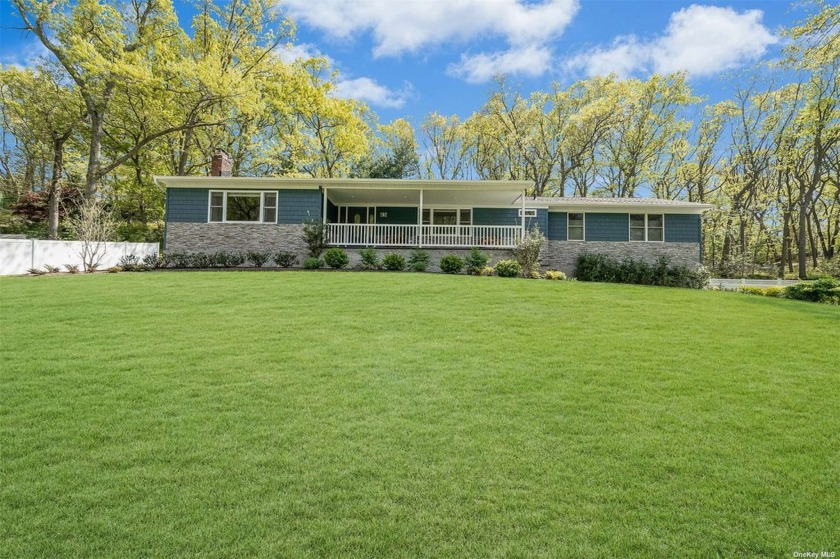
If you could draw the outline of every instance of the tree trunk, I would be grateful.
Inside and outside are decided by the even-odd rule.
[[[789,211],[785,211],[783,214],[783,232],[780,263],[779,268],[779,277],[783,279],[785,271],[785,264],[790,262],[790,222],[791,216]]]
[[[799,194],[798,223],[798,235],[797,239],[798,261],[798,277],[803,280],[807,278],[807,221],[808,207],[806,196],[806,187],[804,183],[800,181]]]
[[[60,191],[61,193],[60,184],[63,173],[63,146],[69,135],[53,138],[53,148],[54,154],[52,173],[49,189],[49,195],[48,218],[49,227],[48,238],[54,240],[58,238],[59,215]]]
[[[84,196],[87,201],[94,199],[97,190],[97,183],[100,177],[101,142],[102,138],[103,122],[102,115],[96,111],[90,111],[91,126],[90,131],[91,133],[89,155]]]

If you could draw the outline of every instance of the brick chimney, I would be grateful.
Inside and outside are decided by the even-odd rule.
[[[216,176],[227,177],[231,176],[231,172],[232,166],[230,157],[228,153],[221,149],[216,149],[212,155],[210,176]]]

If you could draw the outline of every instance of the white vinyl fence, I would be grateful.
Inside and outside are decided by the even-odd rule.
[[[77,265],[82,271],[83,265],[81,255],[83,242],[79,241],[63,241],[16,239],[0,239],[0,275],[13,275],[26,274],[30,268],[36,268],[43,269],[45,265],[60,267],[64,272],[66,264]],[[116,265],[122,257],[133,254],[141,260],[147,255],[159,253],[159,245],[155,243],[106,242],[104,254],[99,264],[100,270]]]

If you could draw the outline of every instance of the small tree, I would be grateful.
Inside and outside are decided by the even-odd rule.
[[[328,225],[319,221],[320,220],[311,219],[304,222],[303,233],[304,240],[308,247],[310,256],[317,259],[323,253],[327,246],[327,235]]]
[[[540,231],[536,225],[526,232],[521,242],[513,251],[513,255],[522,267],[524,276],[528,277],[539,268],[540,254],[545,242],[545,237]]]
[[[95,271],[107,251],[107,241],[112,238],[116,231],[117,225],[110,212],[106,210],[102,201],[95,198],[86,200],[80,205],[78,211],[69,221],[70,228],[74,235],[81,243],[79,254],[82,260],[85,271]]]

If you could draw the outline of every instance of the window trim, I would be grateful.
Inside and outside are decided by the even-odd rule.
[[[566,216],[567,232],[566,240],[570,242],[584,242],[586,239],[586,212],[567,212]],[[582,224],[580,227],[582,230],[582,239],[571,239],[569,233],[570,227],[571,229],[570,223],[571,221],[569,216],[573,214],[580,214],[582,218]]]
[[[252,225],[277,224],[279,204],[279,195],[277,191],[273,190],[210,190],[208,193],[208,204],[207,223],[218,223],[247,224]],[[227,219],[227,204],[228,194],[234,194],[259,195],[260,199],[259,217],[259,221],[232,221]],[[213,211],[212,199],[214,194],[222,194],[222,221],[216,221],[212,220],[212,209]],[[266,194],[275,194],[275,200],[273,221],[264,221],[266,205],[265,202]]]
[[[420,212],[420,224],[423,225],[435,226],[434,221],[434,212],[437,210],[450,212],[454,211],[456,215],[456,224],[450,226],[461,226],[468,227],[474,225],[474,216],[473,207],[467,207],[459,206],[451,207],[449,206],[433,207],[424,206]],[[470,213],[470,224],[461,224],[461,211],[468,210]],[[425,211],[429,211],[429,224],[424,223],[423,214]],[[438,224],[437,226],[442,226]]]
[[[642,242],[665,243],[665,213],[659,213],[649,214],[647,213],[628,213],[628,242]],[[644,216],[644,240],[636,240],[632,239],[632,217],[630,217],[635,215],[636,216]],[[656,229],[661,229],[662,235],[660,240],[649,240],[649,233],[650,228],[649,221],[649,215],[658,216],[661,218],[662,227]]]
[[[525,211],[525,218],[537,218],[537,208],[525,208],[524,213]],[[519,207],[518,212],[518,217],[521,218],[523,217],[523,209]]]

